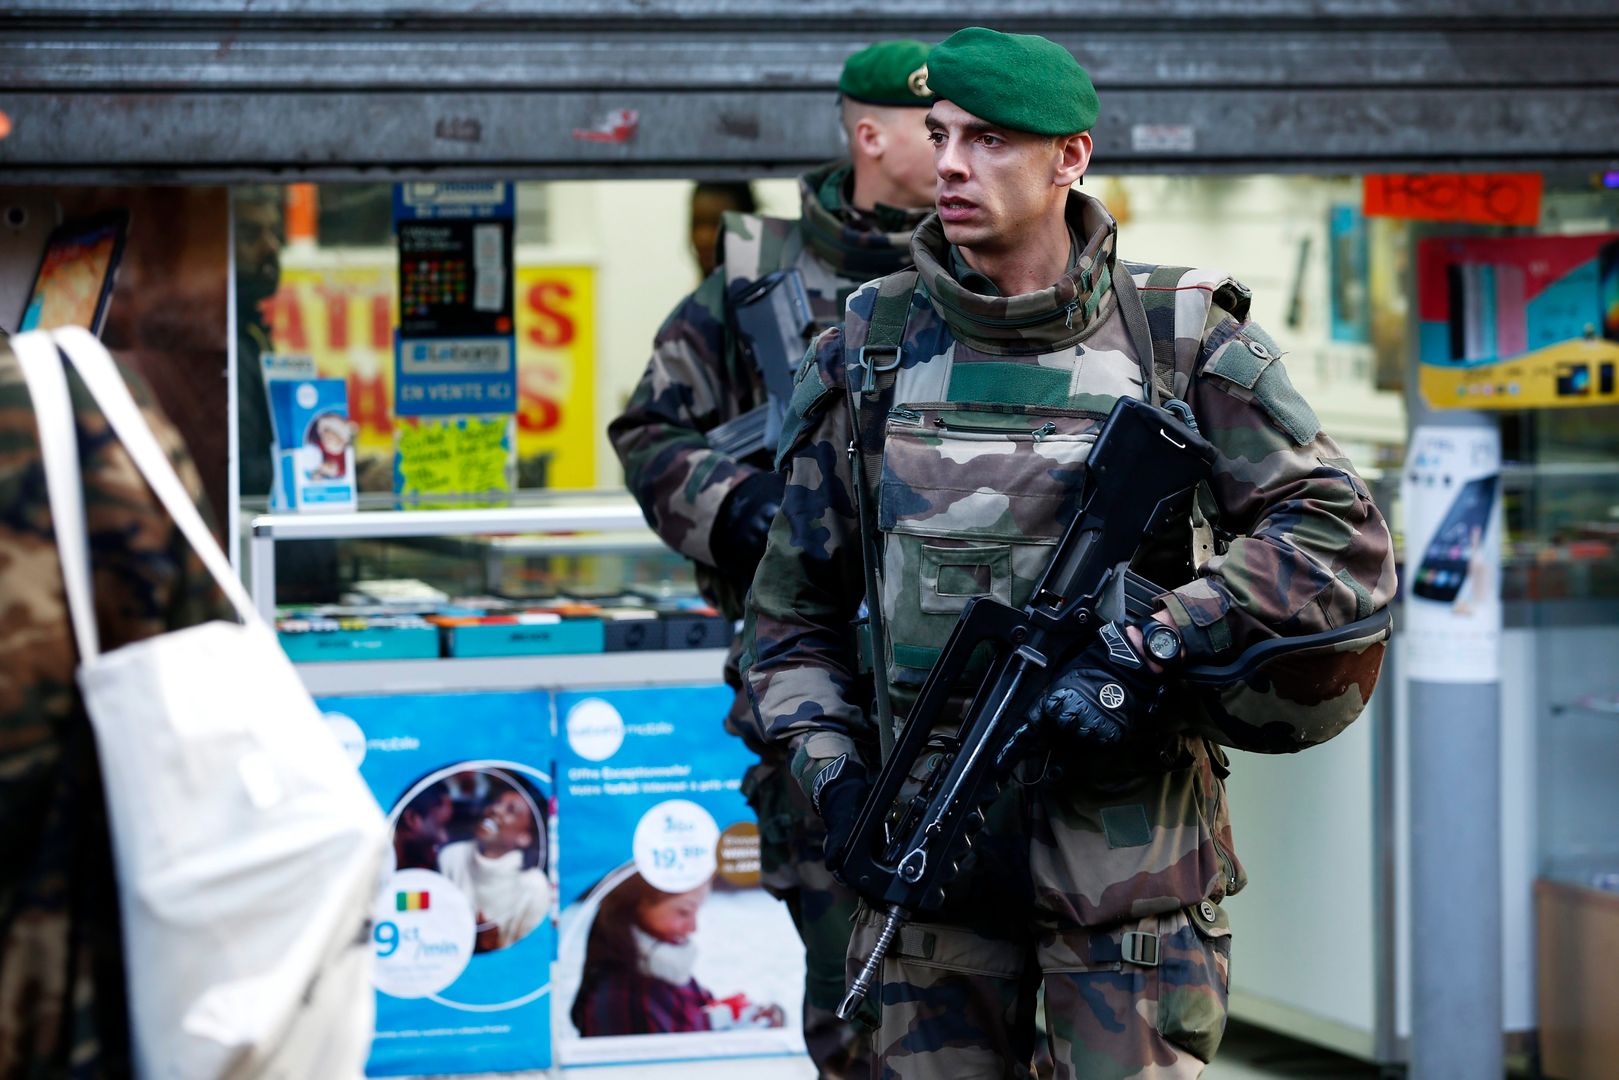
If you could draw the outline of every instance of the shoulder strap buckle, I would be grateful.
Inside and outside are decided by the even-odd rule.
[[[895,370],[900,364],[902,352],[899,344],[865,344],[858,351],[857,360],[862,372],[860,394],[871,395],[878,391],[876,378],[879,373]],[[890,355],[892,359],[886,363],[876,363],[872,357]]]

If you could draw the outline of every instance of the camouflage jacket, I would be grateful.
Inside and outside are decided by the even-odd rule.
[[[0,879],[0,1076],[3,1080],[120,1077],[131,1074],[117,898],[102,790],[92,733],[75,682],[76,650],[68,618],[33,412],[18,363],[0,340],[0,425],[6,449],[0,461],[0,593],[10,617],[0,639]],[[229,608],[108,428],[75,375],[69,373],[77,419],[101,647],[108,649],[229,614]],[[132,386],[151,426],[195,499],[200,495],[200,481],[174,428],[156,412],[143,388]]]
[[[609,424],[609,438],[625,470],[626,482],[650,525],[668,545],[694,561],[702,593],[731,619],[739,618],[751,566],[718,574],[710,541],[718,513],[732,490],[769,461],[734,459],[709,447],[706,432],[749,411],[764,400],[763,380],[739,348],[730,311],[730,291],[780,268],[795,267],[801,272],[819,330],[837,322],[847,297],[865,280],[909,265],[909,234],[925,214],[891,210],[861,211],[846,203],[850,166],[832,163],[800,178],[804,217],[797,220],[727,214],[720,266],[673,310],[655,337],[653,354],[624,412]],[[752,715],[743,701],[738,715]]]
[[[1044,291],[1010,298],[973,293],[951,274],[952,253],[935,217],[921,225],[912,246],[918,274],[893,387],[861,404],[861,432],[881,432],[882,471],[876,497],[889,675],[901,716],[969,594],[1023,604],[1073,508],[1072,497],[1096,428],[1120,395],[1142,396],[1154,367],[1133,348],[1111,283],[1118,272],[1147,287],[1152,271],[1115,260],[1113,220],[1099,203],[1075,192],[1068,220],[1083,249],[1062,279]],[[1390,536],[1364,485],[1287,379],[1276,345],[1260,328],[1207,301],[1199,333],[1175,345],[1196,352],[1190,405],[1219,456],[1211,486],[1230,544],[1196,576],[1161,596],[1194,659],[1222,659],[1262,637],[1326,630],[1386,605],[1395,586]],[[750,597],[747,680],[760,722],[773,739],[794,747],[793,770],[806,785],[825,762],[872,740],[851,626],[865,593],[848,447],[853,437],[844,386],[865,338],[881,281],[852,296],[843,326],[820,335],[803,367],[779,458],[788,486]],[[1183,736],[1182,769],[1153,779],[1124,801],[1078,781],[1042,786],[1037,833],[1057,839],[1030,852],[1037,897],[1060,919],[1091,925],[1180,906],[1241,887],[1223,799],[1224,761],[1199,733]],[[1193,273],[1180,283],[1189,302],[1214,291],[1218,276]],[[1002,431],[1023,434],[982,434],[989,419]],[[988,544],[1006,552],[985,558]]]

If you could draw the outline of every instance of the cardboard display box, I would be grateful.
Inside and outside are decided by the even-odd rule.
[[[1619,963],[1619,894],[1540,878],[1535,885],[1537,928],[1537,1003],[1543,1076],[1557,1080],[1597,1080],[1614,1076],[1619,1063]]]

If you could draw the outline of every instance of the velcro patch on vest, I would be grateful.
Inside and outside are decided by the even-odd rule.
[[[1065,407],[1069,404],[1070,372],[1036,365],[995,362],[956,363],[951,371],[946,400],[968,402],[993,402],[1005,405]]]
[[[1312,442],[1321,429],[1319,420],[1311,407],[1293,386],[1280,359],[1280,351],[1258,328],[1248,327],[1219,352],[1204,370],[1204,374],[1216,376],[1248,392],[1246,396],[1258,404],[1265,413],[1296,445],[1303,446]]]
[[[1104,834],[1111,849],[1145,846],[1151,842],[1151,829],[1145,808],[1140,803],[1121,806],[1105,807],[1101,809],[1100,814]]]

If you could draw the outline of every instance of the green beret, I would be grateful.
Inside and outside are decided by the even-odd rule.
[[[928,107],[935,101],[928,84],[927,59],[930,47],[925,42],[907,39],[878,42],[851,55],[845,63],[838,85],[839,93],[847,98],[882,106]]]
[[[981,119],[1009,129],[1049,136],[1063,136],[1091,130],[1097,119],[1100,107],[1090,76],[1066,48],[1036,35],[1010,35],[980,27],[971,27],[959,31],[932,49],[927,58],[928,83],[939,100],[949,101]]]

